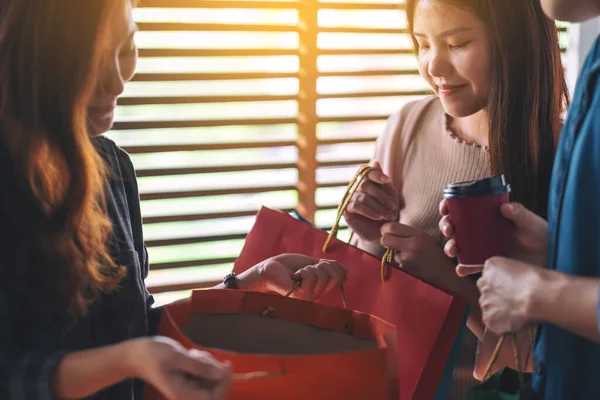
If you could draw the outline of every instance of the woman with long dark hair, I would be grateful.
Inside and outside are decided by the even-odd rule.
[[[444,255],[445,240],[438,229],[440,218],[438,207],[445,187],[448,183],[476,180],[502,173],[512,187],[511,197],[544,218],[547,212],[547,198],[554,154],[562,124],[561,116],[569,102],[555,23],[544,15],[538,0],[406,0],[406,11],[409,30],[418,60],[420,74],[429,84],[436,95],[406,105],[389,119],[384,133],[378,140],[373,164],[375,168],[355,195],[345,215],[350,228],[356,233],[356,245],[380,257],[386,248],[397,250],[396,261],[401,268],[432,284],[468,298],[472,307],[468,325],[470,329],[481,340],[484,332],[478,302],[479,294],[474,281],[460,278],[455,273],[456,263]],[[474,337],[467,336],[463,356],[474,358]]]
[[[136,70],[137,52],[131,0],[2,0],[0,8],[0,398],[16,400],[68,399],[85,398],[119,400],[141,399],[143,381],[153,385],[170,400],[223,399],[228,389],[232,369],[207,353],[187,350],[173,340],[154,336],[161,310],[151,308],[153,301],[144,284],[149,264],[143,240],[139,196],[134,169],[128,155],[102,134],[112,127],[117,98]],[[310,300],[342,283],[346,273],[338,263],[296,255],[282,255],[261,263],[239,277],[228,276],[220,287],[237,288],[284,293],[297,279],[303,282],[297,297]],[[214,389],[202,388],[193,377],[215,382]]]

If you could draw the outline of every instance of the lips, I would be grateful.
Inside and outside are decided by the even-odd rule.
[[[454,94],[464,88],[467,87],[467,83],[462,85],[438,85],[438,90],[440,95],[447,96]]]

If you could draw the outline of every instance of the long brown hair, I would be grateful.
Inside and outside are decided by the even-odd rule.
[[[513,189],[512,199],[523,204],[538,214],[545,217],[547,213],[547,200],[555,151],[562,125],[561,114],[568,106],[569,96],[561,59],[557,28],[554,22],[546,17],[538,0],[438,0],[472,12],[485,23],[492,39],[492,79],[487,108],[489,119],[491,170],[494,174],[504,173]],[[406,7],[409,31],[412,35],[415,9],[419,0],[407,0]],[[417,46],[413,35],[413,43]]]
[[[123,275],[123,269],[115,266],[109,254],[108,243],[112,230],[105,206],[104,195],[106,174],[105,167],[88,134],[86,118],[87,104],[94,89],[100,62],[106,45],[106,31],[109,19],[120,1],[109,0],[3,0],[0,9],[0,67],[1,123],[0,144],[7,150],[23,204],[30,208],[27,214],[30,221],[32,249],[40,252],[41,263],[34,265],[15,265],[8,268],[27,271],[3,271],[5,277],[23,277],[29,282],[11,282],[11,285],[24,285],[32,290],[29,309],[56,314],[71,319],[83,314],[99,292],[115,289]]]

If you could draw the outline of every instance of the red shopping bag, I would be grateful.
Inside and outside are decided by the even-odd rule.
[[[257,215],[254,226],[247,236],[244,248],[235,263],[234,272],[239,273],[268,258],[285,253],[298,253],[317,258],[335,259],[348,268],[348,280],[344,285],[348,308],[376,316],[395,325],[397,329],[398,382],[401,400],[425,400],[434,399],[466,311],[467,301],[428,284],[396,268],[388,268],[385,283],[382,279],[382,265],[380,260],[357,248],[333,238],[325,250],[324,245],[329,237],[327,233],[284,212],[262,208]],[[338,213],[338,220],[352,194],[352,185],[355,189],[360,182],[360,172],[349,187]],[[339,295],[331,293],[318,301],[322,304],[341,306]],[[364,176],[368,171],[362,170]]]
[[[233,382],[228,399],[233,400],[259,399],[264,400],[338,400],[390,399],[396,397],[395,340],[395,327],[381,320],[365,314],[276,295],[232,290],[203,290],[193,292],[190,302],[167,305],[163,314],[158,333],[176,340],[186,347],[208,351],[221,361],[230,360],[233,370]],[[148,385],[143,400],[165,400],[158,392]]]

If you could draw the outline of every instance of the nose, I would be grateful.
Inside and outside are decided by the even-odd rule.
[[[431,77],[447,77],[452,75],[453,68],[448,56],[443,50],[434,50],[432,49],[428,66],[428,72]]]
[[[125,81],[122,75],[120,68],[120,64],[117,59],[107,62],[103,63],[100,71],[101,81],[101,87],[103,92],[110,95],[112,97],[117,97],[121,95],[124,91]]]

